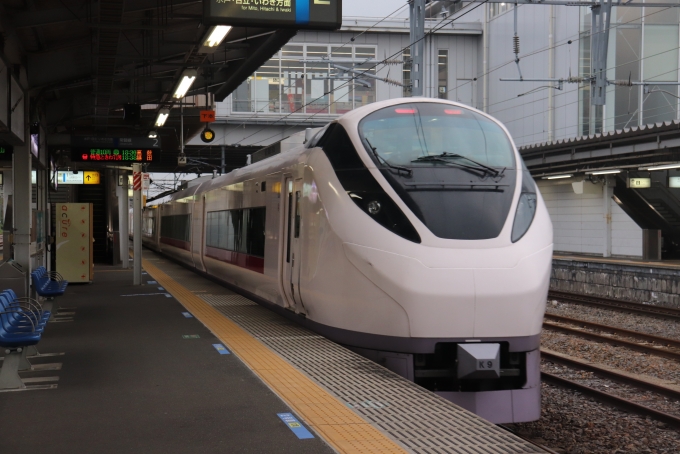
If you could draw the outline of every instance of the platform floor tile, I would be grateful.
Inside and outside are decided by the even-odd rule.
[[[144,260],[144,268],[231,349],[308,424],[339,452],[354,453],[412,452],[417,454],[452,453],[535,453],[543,451],[496,426],[347,349],[227,289],[217,290],[214,283],[168,260],[160,259],[152,262]],[[200,292],[202,282],[211,288],[209,293],[192,293],[189,288]],[[145,250],[145,257],[161,257]]]

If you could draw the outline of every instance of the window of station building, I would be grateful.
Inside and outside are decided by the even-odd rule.
[[[355,108],[375,101],[375,81],[369,78],[354,78],[355,75],[320,59],[331,59],[338,65],[375,74],[375,66],[376,51],[375,47],[364,46],[316,45],[288,44],[235,90],[232,96],[232,111],[237,112],[255,112],[265,114],[309,113],[320,114],[342,114]]]
[[[331,68],[331,85],[333,90],[330,94],[330,114],[343,114],[353,109],[353,107],[351,74],[335,68]],[[340,62],[341,66],[347,67],[347,63],[341,64],[344,62],[351,62],[353,58],[352,51],[354,50],[348,46],[331,46],[331,58]]]
[[[264,207],[208,212],[206,222],[206,246],[242,253],[258,257],[264,257],[265,233],[265,217],[266,212]]]
[[[310,113],[321,114],[328,113],[329,105],[329,100],[330,68],[329,63],[320,61],[328,58],[328,46],[307,46],[306,53],[307,62],[306,65],[306,87],[305,96],[306,112]],[[320,62],[309,62],[309,60],[314,60]]]
[[[490,19],[495,17],[510,10],[515,5],[512,3],[491,3],[489,6],[489,17]]]
[[[163,216],[161,220],[161,237],[183,241],[188,242],[190,239],[190,214],[182,214],[180,215],[171,215]]]
[[[650,7],[613,7],[607,66],[609,79],[638,81],[678,82],[678,69],[679,13],[678,8]],[[637,85],[632,87],[611,85],[607,87],[606,107],[595,107],[595,119],[590,104],[590,85],[582,86],[579,95],[579,132],[584,135],[673,120],[678,118],[678,85],[655,85],[645,86]],[[591,16],[589,8],[582,8],[581,21],[581,42],[579,47],[580,75],[590,77],[590,40]],[[662,3],[679,4],[679,0],[666,0]]]
[[[403,97],[412,97],[411,80],[411,53],[410,48],[405,48],[402,54],[403,60],[402,80],[403,86]]]
[[[443,99],[448,99],[448,50],[438,50],[438,98]]]
[[[304,57],[304,48],[300,45],[285,45],[281,51],[281,81],[283,89],[282,96],[281,113],[302,112],[303,101],[304,97],[305,73],[305,69],[304,64],[300,62]]]

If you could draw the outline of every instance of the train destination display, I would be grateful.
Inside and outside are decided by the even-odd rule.
[[[252,26],[258,27],[269,26],[285,27],[300,29],[321,29],[336,30],[340,28],[342,23],[342,0],[204,0],[204,20],[210,24]]]
[[[71,161],[76,162],[99,162],[106,161],[132,163],[150,163],[158,160],[160,150],[156,149],[139,149],[117,148],[89,148],[73,147],[71,153]]]

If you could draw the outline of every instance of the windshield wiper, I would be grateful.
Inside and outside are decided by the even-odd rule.
[[[432,155],[422,156],[412,161],[413,162],[442,162],[459,165],[459,166],[471,169],[482,171],[489,173],[496,177],[501,175],[505,172],[505,168],[501,171],[486,165],[467,157],[456,153],[444,152],[438,155]],[[463,159],[474,164],[474,166],[452,163],[448,158]]]
[[[377,161],[390,168],[398,171],[399,172],[403,171],[410,175],[414,172],[412,169],[402,166],[392,164],[387,161],[378,154],[376,147],[373,146],[368,139],[365,139],[367,143],[372,151]]]

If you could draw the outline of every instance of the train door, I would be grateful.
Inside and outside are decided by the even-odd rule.
[[[196,224],[200,231],[200,243],[198,247],[201,267],[202,271],[207,271],[204,258],[205,258],[206,234],[207,204],[206,200],[206,196],[204,193],[201,197],[202,205],[202,215],[200,221]]]
[[[294,180],[288,176],[285,180],[284,217],[284,248],[282,272],[282,282],[288,308],[293,310],[297,313],[306,313],[300,294],[301,242],[301,211],[302,179]]]

